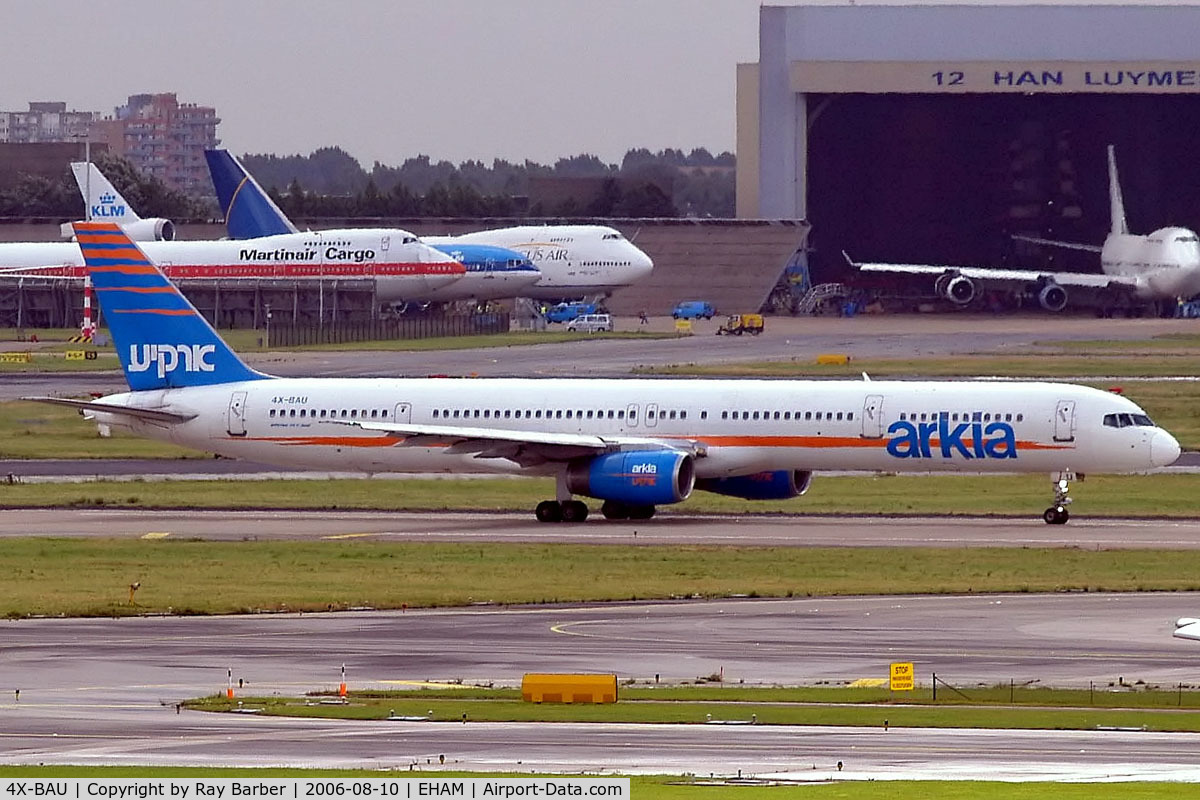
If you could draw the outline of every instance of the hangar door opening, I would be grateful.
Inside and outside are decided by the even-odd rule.
[[[1185,95],[1062,94],[808,94],[808,218],[812,225],[810,263],[815,283],[851,277],[840,254],[845,249],[856,260],[1100,271],[1095,254],[1015,243],[1010,236],[1016,233],[1100,245],[1110,227],[1105,147],[1114,144],[1130,230],[1142,234],[1170,224],[1200,229],[1200,97]]]

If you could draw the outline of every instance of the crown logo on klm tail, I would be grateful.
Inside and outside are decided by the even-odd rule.
[[[100,195],[99,200],[100,204],[105,205],[110,205],[116,203],[116,198],[115,194],[109,192],[105,192]]]

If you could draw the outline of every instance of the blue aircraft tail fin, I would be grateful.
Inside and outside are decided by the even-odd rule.
[[[245,365],[194,307],[125,233],[114,223],[80,222],[74,224],[75,234],[110,331],[128,384],[135,391],[218,384],[269,378]]]
[[[287,233],[297,233],[297,229],[235,157],[229,151],[222,149],[205,150],[205,155],[230,238],[240,240]]]

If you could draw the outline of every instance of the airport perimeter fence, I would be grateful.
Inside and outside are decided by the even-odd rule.
[[[511,321],[509,313],[486,313],[431,316],[415,316],[410,318],[378,320],[356,324],[328,324],[320,326],[271,326],[268,330],[268,346],[274,348],[390,340],[409,340],[429,338],[509,333]]]
[[[1200,685],[1180,682],[1154,683],[1117,676],[1107,680],[1089,681],[1086,686],[1073,683],[1060,685],[1038,679],[1011,679],[1004,682],[982,681],[966,681],[933,672],[928,683],[918,680],[909,699],[952,705],[1010,705],[1115,708],[1177,708],[1200,709]],[[892,697],[910,694],[906,692],[891,692]]]

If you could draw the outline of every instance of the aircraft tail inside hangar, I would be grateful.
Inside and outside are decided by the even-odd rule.
[[[1099,270],[1095,255],[1015,243],[1012,234],[1101,244],[1110,226],[1105,147],[1115,144],[1130,229],[1141,234],[1166,225],[1200,226],[1200,6],[996,5],[910,6],[859,4],[760,8],[760,62],[738,68],[738,217],[805,218],[811,224],[809,264],[815,282],[844,278],[843,249],[861,260]]]

